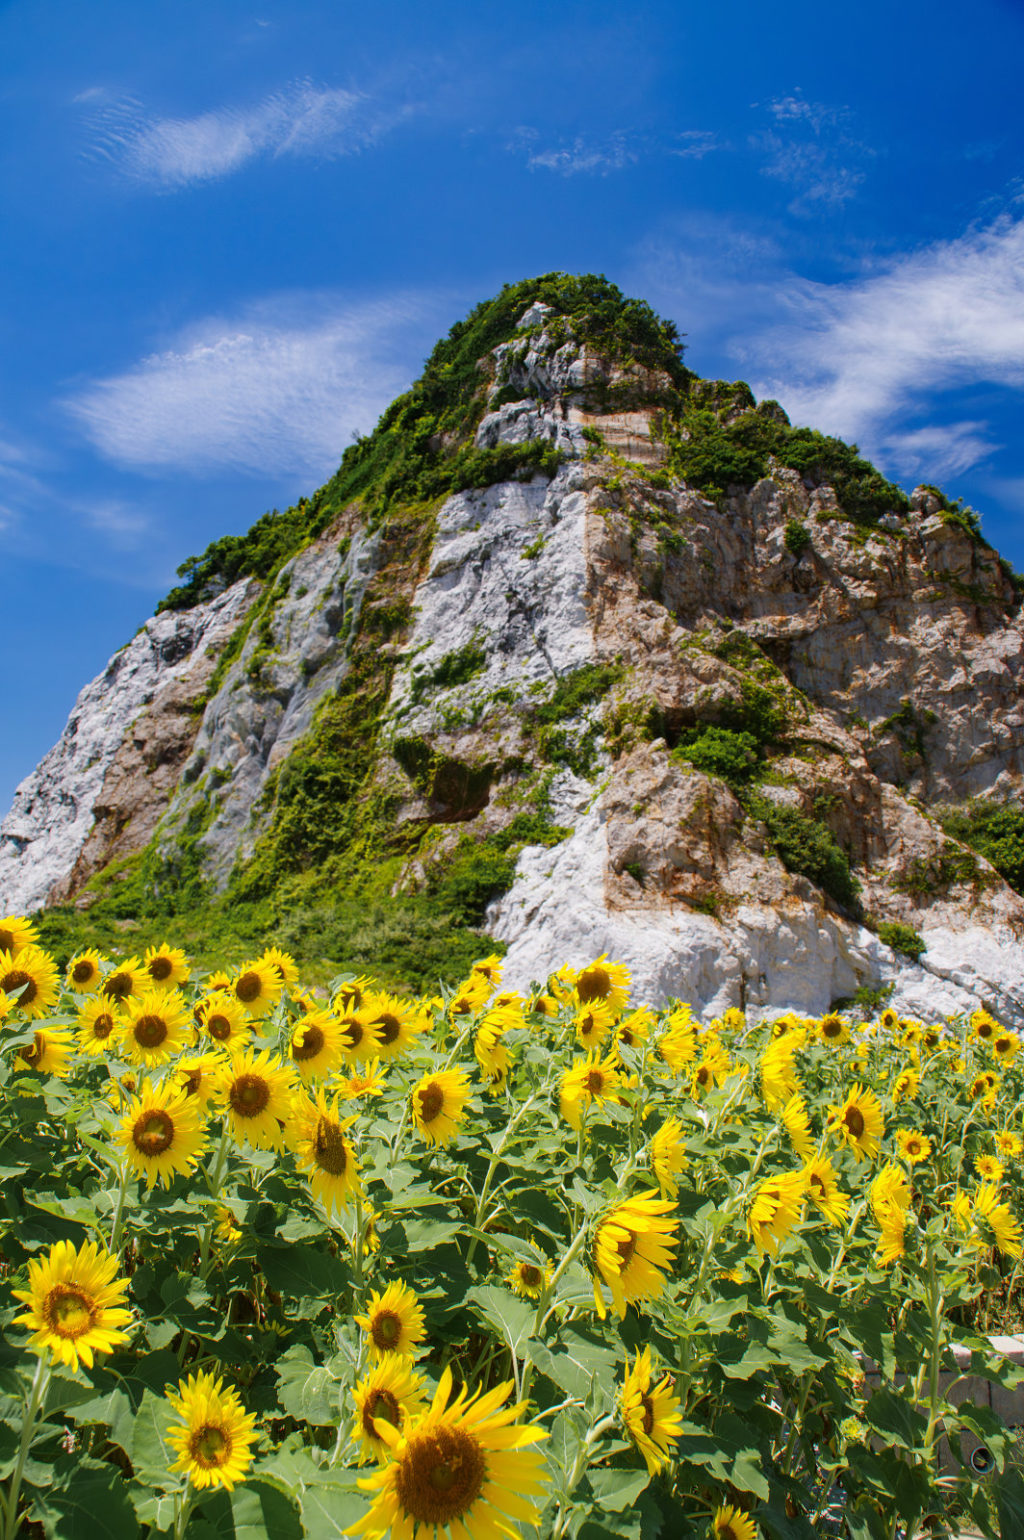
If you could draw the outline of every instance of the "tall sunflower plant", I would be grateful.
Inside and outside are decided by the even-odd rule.
[[[219,1533],[296,1540],[347,1534],[373,1540],[514,1540],[519,1537],[912,1540],[972,1524],[986,1536],[1024,1532],[1024,1488],[1012,1433],[961,1377],[1011,1391],[1018,1373],[991,1348],[989,1335],[1021,1326],[1022,1081],[1017,1036],[985,1012],[938,1023],[843,1014],[750,1021],[736,1008],[704,1021],[682,1001],[654,1011],[631,999],[628,970],[607,958],[571,962],[526,994],[503,989],[498,955],[429,997],[409,998],[366,976],[340,975],[325,992],[309,990],[281,948],[203,977],[171,942],[134,957],[49,956],[29,918],[0,917],[0,1326],[0,1540],[39,1535],[65,1540],[208,1540]]]

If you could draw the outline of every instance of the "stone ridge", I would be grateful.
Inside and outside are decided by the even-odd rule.
[[[211,895],[360,892],[428,895],[474,851],[502,853],[485,929],[508,946],[507,982],[522,989],[561,963],[608,951],[631,966],[639,994],[656,1004],[676,995],[702,1008],[821,1011],[859,989],[892,986],[897,1007],[919,1015],[988,1006],[1005,1021],[1024,1026],[1024,904],[987,862],[945,835],[935,811],[971,798],[1019,799],[1024,770],[1024,640],[1017,589],[995,553],[929,488],[887,512],[850,517],[829,482],[774,461],[756,482],[707,495],[679,476],[665,413],[680,384],[669,370],[593,347],[547,300],[535,298],[481,361],[461,464],[513,466],[498,480],[446,490],[417,505],[351,497],[301,550],[260,580],[243,577],[215,599],[157,617],[80,697],[62,740],[24,785],[0,831],[0,909],[96,899],[95,873],[145,846],[172,868],[175,848],[191,837]],[[358,704],[377,692],[382,706],[336,720],[362,723],[366,761],[354,792],[350,775],[331,778],[333,743],[324,726],[342,698]],[[925,948],[917,963],[878,939],[887,924],[908,927]],[[726,423],[753,409],[740,387],[713,387]],[[413,532],[397,565],[392,552],[398,527]],[[501,459],[532,445],[554,460]],[[848,861],[860,890],[836,885]],[[375,871],[363,874],[363,849],[379,851]],[[819,864],[790,852],[798,836]],[[302,809],[310,785],[325,799]]]

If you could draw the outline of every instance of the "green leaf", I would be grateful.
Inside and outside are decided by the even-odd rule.
[[[603,1510],[618,1513],[635,1503],[640,1495],[650,1483],[651,1477],[646,1469],[597,1469],[591,1469],[588,1475],[589,1483]]]
[[[36,1494],[32,1512],[41,1521],[48,1540],[135,1540],[140,1531],[121,1471],[116,1467],[78,1457],[59,1460],[53,1470],[53,1483],[45,1492]]]
[[[166,1444],[166,1432],[174,1418],[174,1410],[165,1397],[159,1397],[147,1388],[136,1413],[129,1454],[136,1474],[143,1480],[166,1485],[173,1454]]]
[[[563,1327],[556,1342],[551,1345],[538,1341],[531,1344],[530,1355],[535,1367],[567,1395],[584,1401],[594,1385],[608,1386],[610,1394],[621,1359],[620,1351],[610,1347],[598,1330],[573,1322]]]
[[[297,1419],[316,1425],[323,1425],[337,1421],[339,1416],[339,1381],[327,1367],[315,1364],[310,1350],[301,1344],[287,1350],[276,1366],[278,1378],[278,1399],[284,1410]]]
[[[276,1482],[261,1475],[252,1475],[229,1495],[224,1491],[198,1505],[200,1516],[219,1540],[303,1540],[303,1526],[297,1501]]]
[[[501,1336],[513,1353],[518,1355],[520,1347],[532,1334],[537,1307],[515,1295],[508,1289],[492,1285],[483,1285],[470,1290],[467,1300],[476,1306],[486,1323]]]
[[[301,1301],[334,1299],[346,1289],[349,1279],[348,1263],[340,1256],[335,1257],[308,1247],[266,1245],[260,1252],[260,1265],[270,1288],[290,1299]]]
[[[1024,1535],[1024,1482],[1020,1469],[1009,1467],[1000,1474],[993,1485],[999,1523],[999,1531],[1003,1536]]]
[[[888,1441],[911,1450],[922,1446],[927,1426],[926,1420],[908,1400],[882,1386],[869,1398],[864,1415],[867,1422],[873,1429],[886,1435]]]

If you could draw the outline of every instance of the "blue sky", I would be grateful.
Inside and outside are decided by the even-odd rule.
[[[0,809],[59,733],[78,690],[147,617],[183,558],[325,481],[346,446],[415,375],[437,335],[503,282],[554,269],[603,272],[678,322],[697,372],[743,379],[784,402],[792,417],[855,441],[904,486],[935,480],[979,509],[988,538],[1024,568],[1024,163],[1019,104],[1024,12],[1017,0],[908,0],[837,9],[799,0],[770,8],[759,0],[520,3],[378,0],[373,10],[344,1],[10,0],[0,6],[0,201],[7,229],[0,306],[0,538],[4,555],[2,669],[7,706],[0,748]]]

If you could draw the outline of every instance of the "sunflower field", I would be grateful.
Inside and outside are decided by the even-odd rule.
[[[1014,1431],[957,1389],[958,1371],[1008,1391],[1022,1376],[993,1350],[987,1334],[1021,1327],[1022,1045],[986,1012],[942,1023],[840,1014],[749,1023],[738,1010],[704,1023],[681,1001],[657,1011],[630,1002],[628,970],[604,958],[564,968],[526,996],[501,989],[501,959],[489,956],[433,997],[400,998],[365,977],[341,976],[316,993],[301,985],[293,959],[273,946],[233,971],[194,977],[183,951],[167,944],[118,960],[85,949],[60,971],[28,919],[0,918],[0,1535],[79,1540],[334,1540],[513,1540],[519,1537],[911,1540],[973,1527],[989,1536],[1024,1534],[1024,1492]],[[991,1469],[979,1477],[967,1455],[980,1444]]]

